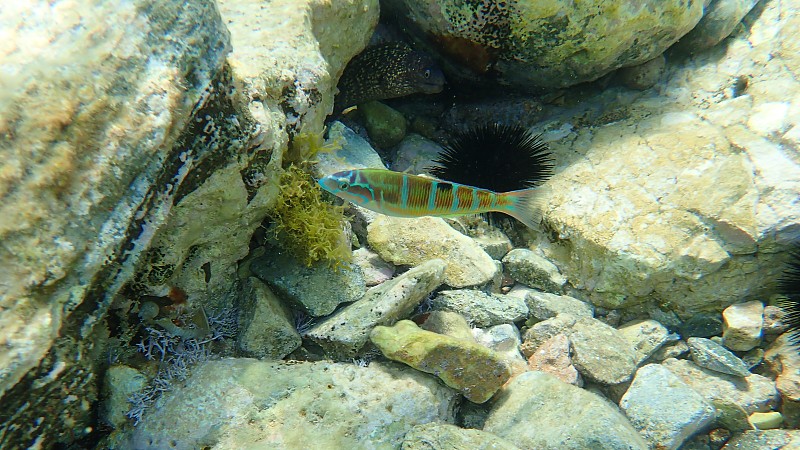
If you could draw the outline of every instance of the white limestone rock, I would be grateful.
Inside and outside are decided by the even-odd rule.
[[[367,227],[369,246],[385,260],[397,265],[415,265],[432,258],[440,258],[447,263],[444,283],[454,288],[484,285],[492,281],[498,271],[493,259],[473,240],[450,227],[443,219],[434,217],[402,218],[380,215]]]
[[[728,348],[735,351],[748,351],[756,347],[761,343],[762,335],[762,326],[764,318],[764,305],[759,301],[748,302],[731,305],[722,312],[723,322],[723,344]]]
[[[443,290],[431,302],[433,309],[457,312],[464,316],[469,322],[478,327],[490,327],[502,324],[511,324],[525,319],[528,314],[528,308],[523,300],[518,298],[500,294],[488,294],[482,291],[467,289],[459,290]]]
[[[637,320],[621,325],[618,330],[626,340],[633,348],[636,353],[635,362],[637,366],[649,358],[668,341],[669,333],[666,327],[654,320]]]

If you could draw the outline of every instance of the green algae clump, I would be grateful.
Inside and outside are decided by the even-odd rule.
[[[280,177],[280,193],[274,209],[271,215],[280,244],[308,266],[320,260],[325,260],[336,266],[343,262],[348,262],[352,260],[351,243],[347,231],[347,220],[343,213],[344,207],[331,205],[322,199],[322,191],[310,175],[295,165],[290,165]]]

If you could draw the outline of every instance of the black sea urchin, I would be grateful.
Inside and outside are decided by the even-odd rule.
[[[435,177],[445,180],[499,192],[506,192],[534,187],[552,176],[554,165],[547,144],[541,141],[540,135],[534,135],[520,125],[504,125],[495,123],[476,126],[464,132],[456,134],[444,148],[435,162],[437,166],[429,168],[430,173]]]
[[[796,243],[792,251],[790,251],[790,259],[784,272],[782,277],[778,280],[778,286],[779,292],[783,297],[778,303],[785,313],[783,321],[788,327],[788,341],[794,346],[800,345],[800,243]]]

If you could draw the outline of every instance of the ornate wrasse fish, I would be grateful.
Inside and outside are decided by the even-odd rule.
[[[540,188],[533,188],[501,193],[456,183],[381,169],[359,169],[338,172],[320,179],[319,183],[322,188],[341,198],[368,209],[391,216],[406,217],[434,216],[443,217],[494,212],[500,212],[510,215],[531,228],[539,221],[538,205],[535,198]]]

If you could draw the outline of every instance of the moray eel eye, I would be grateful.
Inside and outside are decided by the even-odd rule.
[[[430,69],[426,69],[423,74],[424,78],[430,78],[431,73]]]

